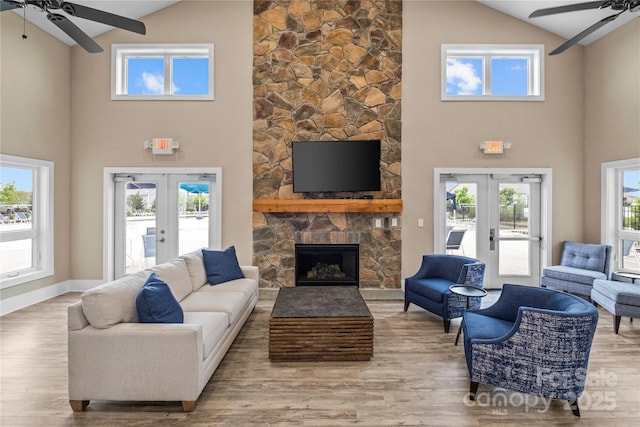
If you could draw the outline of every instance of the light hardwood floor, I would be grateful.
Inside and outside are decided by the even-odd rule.
[[[247,425],[318,426],[362,425],[373,426],[417,425],[462,426],[523,425],[638,426],[640,421],[640,318],[633,323],[624,318],[618,336],[613,333],[611,315],[602,309],[590,360],[588,384],[580,401],[582,418],[574,417],[563,402],[553,401],[547,409],[542,401],[519,393],[503,392],[481,384],[477,403],[467,401],[468,379],[462,346],[453,346],[458,321],[454,321],[449,335],[443,333],[441,320],[412,305],[407,313],[402,311],[402,301],[367,301],[375,321],[374,358],[365,362],[271,362],[268,358],[268,320],[273,301],[261,301],[201,395],[194,413],[183,413],[179,402],[92,402],[84,413],[73,413],[67,402],[67,362],[66,307],[79,299],[79,294],[67,294],[10,314],[0,318],[1,344],[0,426],[243,426]],[[508,406],[498,406],[494,398],[506,396]]]

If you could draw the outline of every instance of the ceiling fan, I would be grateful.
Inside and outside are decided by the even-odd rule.
[[[91,53],[96,53],[103,52],[103,48],[99,46],[96,42],[64,15],[55,12],[60,10],[69,15],[97,22],[141,34],[146,34],[146,27],[142,22],[93,8],[61,0],[0,0],[0,12],[15,9],[29,7],[42,12],[46,12],[48,20],[58,27],[87,51]]]
[[[640,11],[640,0],[603,0],[572,4],[563,6],[540,9],[535,11],[529,15],[529,18],[539,17],[556,14],[570,12],[593,9],[604,9],[609,8],[617,12],[597,22],[572,38],[554,50],[548,55],[555,55],[561,53],[606,24],[615,20],[621,14],[627,11],[632,12],[636,12]]]

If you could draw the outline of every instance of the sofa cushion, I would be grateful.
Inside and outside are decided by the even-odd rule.
[[[192,285],[192,290],[195,291],[197,290],[208,282],[207,277],[206,271],[204,267],[202,249],[185,254],[180,257],[185,260],[187,269],[189,274]]]
[[[619,304],[623,304],[640,307],[640,286],[639,284],[605,280],[595,280],[592,287],[603,295]]]
[[[186,264],[185,259],[177,258],[170,261],[155,266],[149,269],[149,270],[153,272],[169,286],[173,294],[178,301],[182,300],[193,291],[191,280]]]
[[[209,284],[214,285],[236,279],[244,278],[244,276],[238,262],[234,246],[231,246],[223,251],[218,251],[202,250],[204,266]]]
[[[221,339],[228,327],[228,317],[226,313],[220,312],[184,312],[184,324],[197,324],[202,325],[203,331],[203,350],[204,358],[208,357],[208,356],[219,343]]]
[[[464,315],[463,325],[466,339],[491,339],[505,336],[513,327],[515,323],[504,320],[479,314],[467,310]]]
[[[407,290],[423,296],[435,302],[443,303],[444,299],[444,294],[448,291],[449,287],[455,283],[447,279],[437,278],[426,278],[424,279],[415,279],[407,280],[405,284]]]
[[[182,307],[185,312],[223,312],[227,314],[229,324],[235,323],[240,316],[244,307],[247,303],[248,299],[243,292],[226,291],[210,292],[196,291],[180,302]]]
[[[542,269],[542,275],[551,278],[566,281],[575,282],[588,285],[592,285],[594,280],[599,279],[606,279],[607,277],[604,273],[597,271],[577,268],[561,265],[557,266],[552,266]]]
[[[86,291],[81,295],[82,309],[85,316],[91,325],[96,328],[108,328],[119,323],[129,323],[138,322],[137,312],[135,302],[137,294],[150,272],[141,271],[105,284],[96,287]]]
[[[258,284],[255,279],[242,278],[219,284],[215,286],[205,286],[201,288],[198,292],[208,292],[231,291],[237,291],[242,292],[248,297],[257,294],[258,290]]]
[[[152,273],[147,279],[145,283],[139,291],[136,298],[136,305],[138,318],[141,323],[183,323],[184,317],[182,309],[180,305],[172,293],[167,283]]]
[[[604,272],[607,260],[607,247],[603,245],[581,243],[568,241],[565,242],[561,261],[561,265],[574,268],[591,270],[595,271]]]

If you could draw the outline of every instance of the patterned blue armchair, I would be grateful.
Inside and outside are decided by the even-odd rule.
[[[407,311],[408,307],[412,303],[441,317],[443,321],[445,334],[449,332],[450,320],[461,316],[466,308],[466,298],[452,293],[449,289],[452,284],[462,284],[482,288],[484,276],[485,264],[475,259],[456,255],[433,254],[423,256],[421,267],[415,275],[405,279],[404,311]],[[480,298],[470,298],[469,308],[480,308]]]
[[[580,297],[548,289],[518,285],[505,284],[499,299],[495,304],[485,309],[464,312],[463,325],[465,355],[470,377],[470,399],[474,400],[480,382],[523,393],[569,401],[573,414],[579,417],[578,398],[583,392],[587,375],[587,368],[591,346],[598,318],[597,308]]]
[[[543,268],[540,282],[541,286],[583,295],[590,297],[594,280],[599,279],[607,280],[609,276],[610,264],[611,246],[605,245],[580,243],[565,241],[560,265]]]

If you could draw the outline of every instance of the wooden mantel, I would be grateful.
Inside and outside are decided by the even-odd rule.
[[[308,212],[371,212],[375,213],[398,212],[402,212],[403,204],[401,199],[254,199],[253,204],[253,212],[260,212],[283,213]]]

